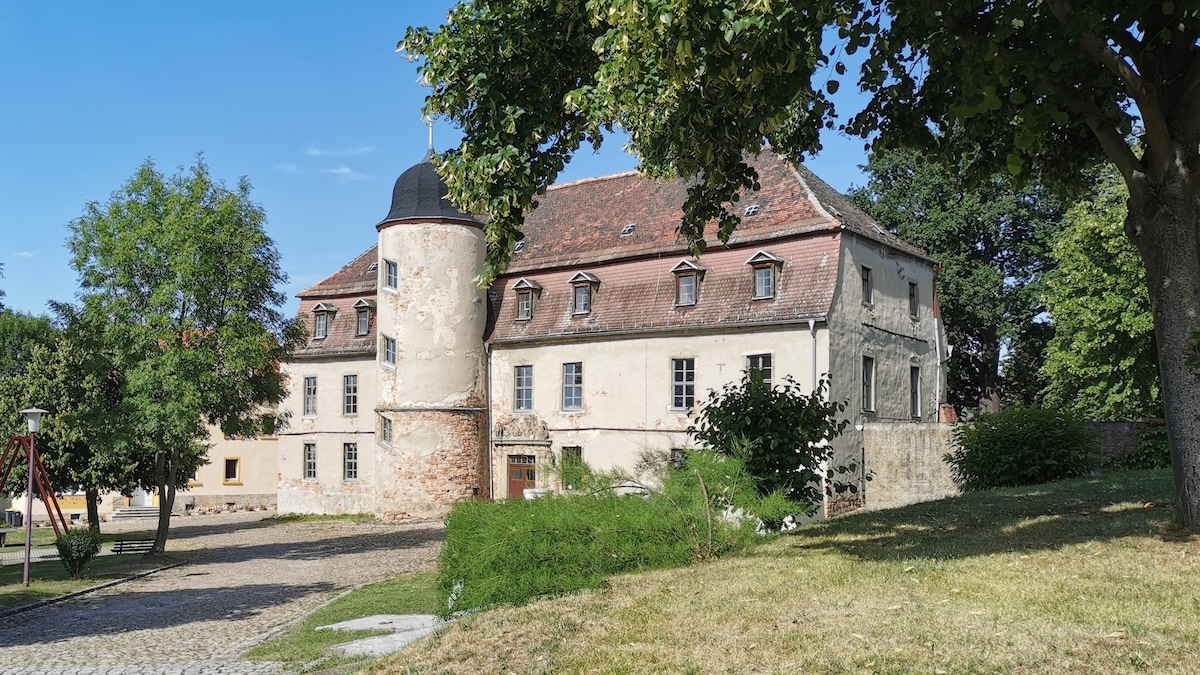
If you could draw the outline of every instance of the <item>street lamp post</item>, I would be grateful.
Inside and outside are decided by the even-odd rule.
[[[34,482],[35,460],[35,437],[40,428],[40,417],[48,411],[36,408],[31,408],[20,411],[26,418],[29,435],[29,441],[27,447],[28,466],[27,491],[27,498],[25,514],[25,543],[23,577],[23,583],[27,588],[30,583],[30,566],[32,542],[32,517]]]

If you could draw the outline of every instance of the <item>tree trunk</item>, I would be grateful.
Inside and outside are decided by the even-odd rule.
[[[146,555],[161,555],[165,553],[165,546],[168,534],[171,510],[172,505],[166,499],[168,471],[166,453],[161,450],[156,454],[155,465],[155,473],[156,487],[159,498],[159,507],[158,520],[154,544],[152,548]]]
[[[1200,525],[1200,379],[1195,362],[1198,355],[1195,339],[1200,330],[1200,204],[1184,170],[1151,180],[1147,175],[1140,191],[1131,189],[1130,203],[1125,229],[1141,252],[1146,267],[1147,283],[1153,312],[1163,392],[1163,401],[1176,490],[1176,517],[1186,526]]]
[[[100,533],[100,521],[98,513],[99,495],[97,489],[90,488],[85,491],[85,496],[89,528],[97,533]]]

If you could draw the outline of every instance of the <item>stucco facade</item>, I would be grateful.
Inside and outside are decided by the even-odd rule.
[[[283,407],[292,420],[279,445],[279,510],[286,512],[367,512],[394,519],[441,516],[460,498],[521,498],[524,488],[560,489],[554,469],[569,451],[596,468],[632,467],[644,452],[665,454],[692,445],[685,431],[709,391],[741,378],[748,368],[762,368],[776,382],[789,375],[809,391],[828,378],[830,398],[847,401],[850,421],[935,421],[944,386],[943,343],[933,290],[936,266],[926,255],[885,231],[804,168],[789,165],[768,151],[754,161],[763,188],[742,198],[744,223],[726,244],[713,240],[703,258],[693,258],[675,233],[687,185],[624,174],[552,187],[525,219],[523,241],[506,273],[484,293],[471,282],[481,271],[486,242],[478,221],[454,210],[429,162],[416,165],[397,180],[390,212],[378,226],[378,245],[299,296],[314,335],[288,368],[293,388]],[[837,462],[859,460],[863,438],[852,427],[835,445]],[[344,414],[344,378],[357,375],[358,413]],[[357,476],[349,481],[338,458],[349,443],[357,443]]]

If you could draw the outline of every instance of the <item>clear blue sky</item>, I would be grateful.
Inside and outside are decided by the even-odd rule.
[[[80,215],[86,201],[105,201],[148,156],[167,174],[192,163],[197,152],[203,152],[213,174],[230,184],[247,175],[268,217],[267,228],[281,254],[289,297],[333,272],[375,243],[374,225],[386,214],[395,177],[423,157],[428,139],[419,112],[427,91],[417,84],[416,66],[394,52],[408,25],[440,25],[452,3],[445,0],[418,2],[252,2],[225,0],[195,3],[161,2],[62,3],[0,0],[0,246],[5,306],[41,315],[50,300],[74,302],[78,281],[65,249],[68,222]],[[861,141],[828,136],[824,153],[807,164],[839,191],[866,182],[857,166],[865,162]],[[636,161],[623,153],[616,138],[597,156],[586,150],[568,168],[562,181],[629,170]],[[441,121],[434,128],[439,150],[453,146],[458,134]]]

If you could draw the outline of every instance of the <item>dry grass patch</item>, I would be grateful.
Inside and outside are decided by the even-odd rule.
[[[1171,492],[1166,472],[1141,472],[1014,490],[991,492],[883,512],[857,514],[770,541],[748,555],[685,568],[616,577],[606,590],[478,614],[374,667],[376,673],[557,672],[642,673],[1000,673],[1195,672],[1195,646],[1200,643],[1200,593],[1193,582],[1200,571],[1200,545],[1193,536],[1169,530],[1165,507]]]

